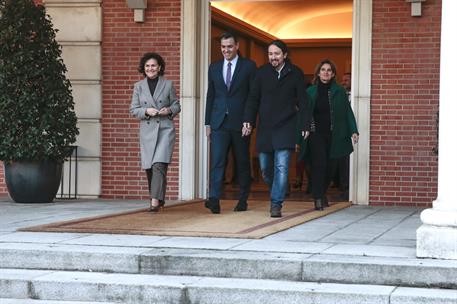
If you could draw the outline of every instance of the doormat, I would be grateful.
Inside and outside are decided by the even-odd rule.
[[[258,239],[329,214],[350,206],[350,202],[331,203],[324,211],[315,211],[313,202],[299,201],[284,201],[282,212],[283,218],[271,218],[269,212],[270,202],[263,200],[248,200],[248,210],[244,212],[232,212],[237,200],[221,200],[221,214],[213,214],[205,208],[203,200],[194,200],[166,207],[157,213],[152,213],[144,209],[95,217],[85,218],[30,227],[20,229],[20,231],[88,233],[169,236],[216,237],[237,238],[247,238]]]

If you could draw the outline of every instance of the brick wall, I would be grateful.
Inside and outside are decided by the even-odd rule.
[[[441,0],[428,0],[422,4],[422,17],[410,17],[410,3],[396,0],[373,0],[373,46],[370,157],[370,205],[409,205],[422,206],[429,205],[437,194],[437,158],[432,151],[436,144],[436,113],[438,109],[439,74],[439,52]],[[103,106],[102,129],[102,196],[108,198],[146,198],[147,186],[139,162],[138,135],[138,122],[128,116],[132,84],[142,77],[136,70],[139,58],[144,52],[154,50],[163,55],[167,63],[167,77],[173,80],[179,93],[180,0],[149,1],[145,24],[133,23],[133,11],[127,8],[124,0],[103,1]],[[179,148],[177,144],[169,171],[168,198],[176,198],[178,191],[178,162]],[[0,170],[0,195],[6,193],[1,165]],[[364,130],[360,130],[363,137]]]
[[[437,157],[431,152],[437,143],[436,114],[438,110],[440,37],[441,0],[428,0],[422,4],[422,17],[410,17],[410,3],[396,0],[375,0],[373,4],[373,32],[371,122],[370,155],[370,205],[384,205],[421,206],[428,205],[436,198],[437,188]]]
[[[165,76],[173,81],[179,94],[180,52],[180,0],[167,0],[155,1],[149,0],[144,23],[134,23],[133,18],[133,11],[127,7],[125,0],[103,1],[103,40],[102,49],[103,81],[102,85],[103,95],[102,134],[102,197],[106,198],[129,199],[145,199],[148,195],[147,183],[144,171],[140,167],[139,142],[139,121],[128,116],[133,84],[143,77],[137,70],[140,57],[146,52],[153,51],[157,52],[163,56],[166,62],[166,69]],[[169,167],[168,176],[167,199],[176,199],[178,194],[179,129],[179,116],[175,118],[178,134],[172,162]]]
[[[4,178],[4,169],[3,162],[0,161],[0,197],[5,196],[7,196],[8,191],[7,190]]]

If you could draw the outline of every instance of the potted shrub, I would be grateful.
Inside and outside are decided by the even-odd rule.
[[[61,57],[61,47],[55,40],[56,32],[43,6],[35,4],[33,0],[0,0],[0,157],[5,167],[5,178],[9,193],[13,200],[23,203],[42,202],[51,202],[57,193],[64,159],[70,154],[78,133],[77,122],[71,90],[71,85],[65,74],[66,68]]]

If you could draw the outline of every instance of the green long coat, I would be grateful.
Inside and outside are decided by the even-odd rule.
[[[331,144],[329,157],[333,159],[339,158],[350,154],[353,150],[351,135],[358,132],[355,117],[349,102],[345,89],[333,81],[330,88],[330,99],[329,97],[331,116]],[[317,85],[313,85],[307,89],[309,113],[314,113],[314,109],[317,97]],[[300,152],[299,159],[305,159],[307,156],[307,140],[299,140]]]

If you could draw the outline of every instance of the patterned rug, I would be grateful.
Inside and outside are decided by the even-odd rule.
[[[285,201],[282,211],[283,218],[271,218],[269,214],[270,201],[260,200],[248,200],[248,211],[242,212],[232,212],[237,200],[221,200],[221,214],[212,214],[203,205],[203,200],[194,200],[166,207],[158,213],[152,213],[144,209],[108,215],[55,223],[19,229],[23,231],[60,232],[121,234],[169,236],[227,237],[232,238],[251,238],[258,239],[303,223],[329,214],[350,206],[351,202],[330,203],[330,206],[323,211],[315,211],[313,203],[309,201]]]

